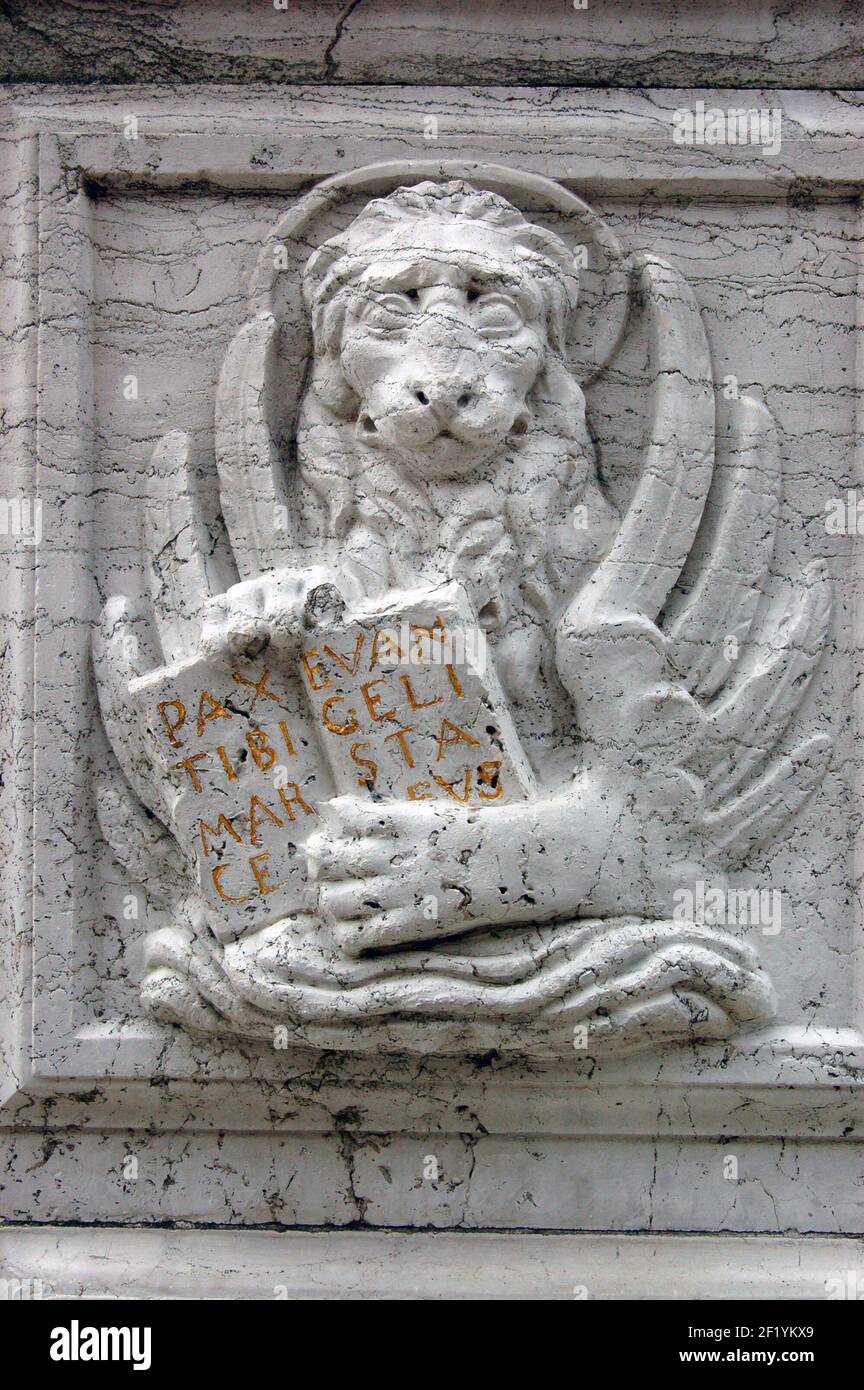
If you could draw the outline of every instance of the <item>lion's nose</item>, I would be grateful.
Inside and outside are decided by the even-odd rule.
[[[468,407],[474,398],[474,384],[468,381],[446,382],[425,380],[413,386],[414,399],[422,406],[431,409],[442,408],[449,411],[462,410]]]

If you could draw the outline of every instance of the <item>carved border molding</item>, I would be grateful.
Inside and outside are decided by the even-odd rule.
[[[854,993],[859,1014],[840,1030],[786,1029],[783,1036],[655,1058],[641,1057],[619,1064],[519,1068],[435,1062],[443,1089],[439,1115],[411,1110],[413,1064],[388,1065],[388,1081],[371,1063],[201,1044],[143,1021],[130,1026],[95,1022],[66,986],[71,978],[87,979],[87,940],[75,921],[84,848],[55,832],[50,811],[60,781],[82,807],[88,794],[87,745],[91,721],[87,640],[96,604],[89,548],[97,543],[89,513],[87,471],[93,445],[92,394],[87,349],[92,283],[91,190],[108,187],[298,190],[352,162],[429,156],[420,109],[441,109],[440,159],[499,157],[519,125],[524,149],[508,159],[581,191],[709,190],[723,198],[794,195],[804,187],[827,197],[858,198],[864,175],[860,154],[864,117],[832,96],[823,96],[824,122],[796,123],[795,93],[773,94],[794,133],[771,162],[745,148],[723,152],[674,146],[657,115],[693,95],[670,92],[586,102],[576,93],[555,114],[541,113],[529,98],[474,95],[457,109],[452,92],[432,92],[406,113],[404,98],[371,89],[326,105],[317,94],[290,93],[274,139],[268,97],[246,99],[241,120],[224,94],[168,116],[156,95],[145,100],[141,139],[124,142],[117,124],[127,93],[88,103],[24,98],[7,108],[4,123],[14,149],[2,177],[29,190],[16,221],[15,331],[4,349],[13,390],[33,401],[0,462],[24,479],[34,458],[45,516],[40,546],[12,556],[10,575],[19,624],[8,707],[21,723],[4,814],[13,831],[0,958],[15,995],[3,1032],[9,1123],[24,1111],[38,1124],[43,1098],[68,1096],[61,1104],[82,1120],[74,1094],[99,1086],[100,1101],[86,1123],[152,1124],[151,1074],[165,1080],[160,1124],[184,1124],[183,1108],[205,1088],[208,1109],[229,1127],[328,1129],[364,1088],[363,1128],[391,1127],[401,1095],[405,1127],[466,1128],[466,1107],[503,1131],[655,1133],[666,1120],[669,1133],[746,1132],[756,1114],[759,1134],[795,1132],[795,1116],[810,1110],[800,1132],[813,1135],[813,1106],[825,1106],[819,1137],[847,1134],[857,1112],[864,1043],[860,949]],[[52,757],[31,762],[33,720],[56,731]],[[52,948],[61,933],[83,968],[57,979]],[[45,625],[45,603],[63,607],[64,623]],[[262,168],[259,154],[269,135],[270,158]]]
[[[0,1253],[7,1257],[10,1278],[41,1280],[47,1297],[204,1298],[271,1298],[275,1282],[286,1298],[402,1298],[407,1287],[415,1297],[458,1299],[573,1299],[574,1283],[589,1281],[592,1299],[692,1298],[821,1299],[846,1278],[853,1290],[864,1275],[862,1242],[852,1238],[707,1235],[585,1235],[514,1233],[437,1233],[126,1230],[108,1225],[91,1232],[47,1226],[38,1228],[9,1227],[0,1240]]]

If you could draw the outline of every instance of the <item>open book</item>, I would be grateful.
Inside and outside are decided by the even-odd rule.
[[[164,775],[175,835],[196,868],[203,896],[216,911],[224,937],[232,937],[291,913],[311,910],[315,902],[306,880],[302,843],[320,824],[320,806],[332,797],[346,794],[373,799],[434,800],[476,808],[529,797],[534,791],[533,776],[520,744],[483,638],[460,587],[448,583],[430,591],[402,594],[390,605],[321,612],[296,658],[285,659],[270,648],[258,657],[193,658],[134,681],[131,690],[146,725],[153,759]]]

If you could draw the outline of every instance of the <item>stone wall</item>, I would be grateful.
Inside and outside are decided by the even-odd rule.
[[[11,1225],[95,1224],[849,1236],[861,1232],[861,955],[857,863],[859,352],[862,14],[856,4],[539,6],[355,3],[14,3],[0,17],[2,294],[3,843],[0,1214]],[[248,598],[254,578],[329,564],[348,596],[353,574],[392,572],[362,597],[377,623],[410,610],[398,596],[457,578],[474,616],[507,569],[485,539],[454,569],[459,540],[428,541],[437,520],[476,518],[388,426],[401,417],[404,362],[441,372],[448,351],[475,374],[459,398],[489,395],[497,348],[476,348],[475,298],[502,314],[493,281],[465,294],[443,340],[429,264],[448,263],[447,294],[460,295],[480,193],[501,223],[501,199],[569,250],[582,279],[568,361],[585,392],[530,386],[526,445],[447,404],[453,456],[488,482],[487,514],[510,517],[520,494],[489,462],[532,460],[531,429],[542,418],[547,479],[510,537],[526,580],[531,527],[548,567],[566,530],[547,631],[558,672],[532,694],[507,676],[506,637],[524,675],[532,615],[488,637],[503,693],[481,673],[479,705],[516,720],[491,738],[529,750],[525,784],[510,803],[466,813],[447,800],[392,812],[393,855],[407,884],[367,955],[352,926],[369,909],[326,889],[378,831],[324,815],[294,906],[223,931],[183,864],[171,768],[154,778],[128,680],[216,652],[226,681],[259,673],[262,649],[292,670],[315,617],[305,579],[289,605],[285,577]],[[369,244],[397,289],[421,295],[418,322],[376,396],[340,358],[353,395],[325,418],[300,401],[324,361],[300,294],[301,270],[316,246],[350,236],[369,200],[422,181],[463,186],[440,254],[427,230]],[[316,465],[328,507],[345,472],[356,520],[320,524],[294,488]],[[533,265],[514,231],[513,301],[522,304]],[[367,418],[385,451],[346,473]],[[346,1015],[377,969],[391,992]],[[403,519],[369,530],[370,509],[389,498]],[[409,540],[420,480],[434,517]],[[388,448],[404,468],[366,487]],[[469,1008],[451,978],[486,981]],[[596,892],[573,887],[596,852]],[[505,999],[486,957],[513,971]],[[487,230],[474,259],[498,253],[498,231]],[[703,738],[699,763],[684,744],[692,722]],[[536,831],[519,807],[552,806]],[[723,894],[719,916],[704,918],[711,885]],[[503,910],[480,909],[484,892],[503,894]],[[634,642],[620,665],[622,623]],[[275,337],[254,339],[269,312]]]

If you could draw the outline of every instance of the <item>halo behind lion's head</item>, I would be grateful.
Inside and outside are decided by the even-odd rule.
[[[578,274],[573,254],[557,234],[527,220],[517,208],[497,193],[476,189],[461,179],[443,183],[425,182],[396,189],[390,196],[371,200],[345,230],[320,246],[307,262],[303,277],[304,299],[312,317],[317,352],[326,310],[341,289],[363,274],[372,259],[390,247],[410,245],[412,226],[429,221],[482,224],[491,248],[497,246],[519,260],[542,293],[547,311],[547,329],[550,343],[557,352],[564,353],[570,317],[577,304]]]

